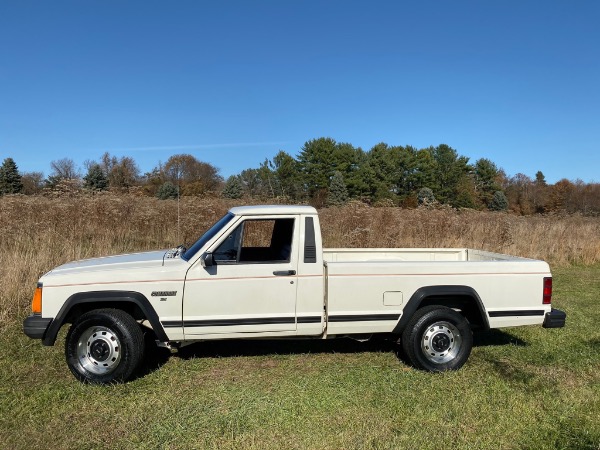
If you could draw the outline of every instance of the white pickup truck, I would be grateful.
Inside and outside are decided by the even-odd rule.
[[[354,337],[362,340],[374,334],[383,334],[401,342],[402,349],[413,366],[430,371],[458,370],[466,361],[472,348],[472,330],[537,324],[549,328],[564,327],[566,314],[551,307],[552,277],[546,262],[469,249],[322,249],[318,212],[308,206],[250,206],[233,208],[190,247],[76,261],[55,268],[40,278],[32,303],[32,313],[24,322],[25,335],[42,340],[44,345],[54,345],[59,329],[66,323],[72,324],[66,338],[66,359],[71,372],[81,381],[96,383],[124,381],[133,377],[144,356],[144,332],[152,332],[156,341],[174,347],[202,340],[253,338],[315,338]]]

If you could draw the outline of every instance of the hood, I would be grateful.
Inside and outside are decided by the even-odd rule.
[[[66,263],[51,270],[47,275],[65,275],[88,272],[141,269],[146,268],[156,268],[164,265],[164,257],[167,250],[156,251],[119,255],[82,260]],[[169,262],[174,261],[171,258]]]

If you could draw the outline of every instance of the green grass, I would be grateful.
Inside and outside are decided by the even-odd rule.
[[[198,344],[170,357],[158,355],[146,375],[127,384],[104,387],[83,385],[75,381],[65,365],[63,353],[64,331],[56,347],[45,347],[21,334],[20,324],[10,324],[2,331],[0,361],[0,448],[329,448],[333,449],[442,448],[600,448],[600,265],[556,269],[554,306],[568,312],[566,329],[547,330],[537,326],[494,331],[477,337],[471,357],[464,368],[455,373],[431,374],[411,369],[399,360],[392,344],[384,342],[359,343],[343,340],[334,341],[228,342]]]

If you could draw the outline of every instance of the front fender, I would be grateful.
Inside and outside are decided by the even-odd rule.
[[[59,331],[63,324],[68,322],[69,316],[74,309],[80,306],[84,306],[86,310],[100,308],[113,307],[117,309],[126,309],[119,306],[135,306],[139,308],[144,316],[150,323],[158,339],[163,342],[168,342],[168,338],[156,312],[149,301],[143,294],[133,291],[93,291],[89,292],[83,292],[74,294],[67,299],[56,316],[52,321],[48,327],[42,341],[43,345],[50,346],[54,345]]]

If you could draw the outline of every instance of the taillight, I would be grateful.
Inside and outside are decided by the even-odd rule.
[[[42,286],[40,282],[35,290],[32,301],[32,313],[37,314],[41,314],[42,310]]]
[[[550,277],[545,277],[543,280],[543,304],[551,304],[552,290],[552,278]]]

